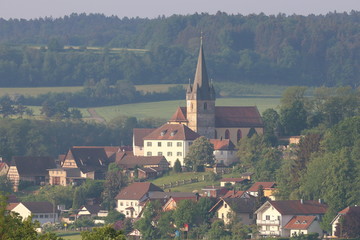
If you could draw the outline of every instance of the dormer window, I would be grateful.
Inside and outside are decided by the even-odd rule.
[[[167,130],[163,130],[165,131],[162,131],[160,135],[163,136],[166,134]]]
[[[173,136],[177,133],[177,130],[173,131],[172,131],[170,135]]]

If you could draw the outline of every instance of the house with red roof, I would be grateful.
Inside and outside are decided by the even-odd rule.
[[[199,197],[199,195],[195,194],[187,194],[185,192],[183,196],[180,195],[176,196],[171,196],[168,200],[163,206],[163,211],[167,211],[174,210],[176,209],[179,202],[186,200],[190,200],[194,202],[198,201]]]
[[[224,186],[228,184],[232,185],[232,186],[236,184],[247,183],[248,181],[248,179],[244,178],[222,178],[220,181],[220,186],[224,187]]]
[[[35,185],[45,184],[49,179],[49,175],[47,169],[56,167],[55,161],[52,157],[30,156],[14,156],[11,161],[9,169],[7,173],[7,177],[12,183],[15,191],[17,192],[20,181],[24,181],[33,183]]]
[[[319,219],[315,216],[294,216],[284,227],[285,230],[289,230],[290,232],[290,237],[294,236],[298,236],[302,234],[318,233],[320,238],[323,236],[323,231],[320,226]]]
[[[32,216],[33,221],[38,220],[42,226],[45,223],[51,223],[58,222],[58,212],[55,208],[53,204],[49,202],[19,202],[21,203],[17,203],[12,206],[11,212],[14,212],[19,214],[22,218],[24,220],[29,217]]]
[[[317,220],[321,220],[322,216],[327,212],[328,206],[320,201],[304,200],[283,200],[281,201],[268,201],[261,206],[255,213],[257,215],[257,219],[256,223],[259,228],[259,232],[261,236],[290,237],[291,230],[299,231],[301,227],[294,219],[294,217],[301,216],[314,216]]]
[[[144,156],[144,142],[143,138],[148,135],[153,131],[156,129],[154,128],[134,128],[133,131],[133,154],[136,156]]]
[[[0,160],[0,176],[2,176],[7,175],[9,168],[9,167],[8,163],[7,163],[1,159]]]
[[[230,139],[210,139],[210,142],[213,144],[214,148],[214,154],[216,161],[214,162],[225,164],[223,165],[228,166],[238,161],[238,159],[236,155],[236,151],[237,151],[234,144],[233,143]]]
[[[145,156],[164,156],[172,167],[178,158],[182,166],[184,164],[184,159],[189,150],[190,147],[195,139],[201,136],[195,132],[185,125],[181,124],[169,124],[167,123],[158,128],[153,131],[148,135],[143,138],[144,142],[144,152]]]
[[[246,191],[253,196],[257,197],[259,188],[261,185],[263,188],[265,198],[266,197],[267,197],[272,200],[275,200],[275,196],[274,195],[276,191],[276,183],[274,182],[256,182]]]
[[[225,224],[228,224],[235,218],[242,222],[242,223],[246,225],[250,225],[255,223],[255,218],[254,213],[256,209],[256,202],[255,204],[256,199],[253,197],[243,195],[240,197],[231,197],[227,198],[223,197],[208,211],[210,212],[214,212],[216,218],[223,220]]]
[[[332,227],[332,236],[335,237],[343,237],[341,236],[336,236],[336,229],[338,225],[340,222],[341,217],[345,216],[346,215],[351,212],[352,213],[356,213],[354,214],[360,215],[360,206],[358,206],[354,205],[356,206],[351,206],[347,207],[339,212],[335,218],[333,219],[331,223]]]
[[[128,218],[137,218],[145,205],[146,201],[149,199],[149,195],[154,192],[164,192],[161,188],[151,183],[147,182],[134,182],[120,191],[116,197],[116,206],[117,204],[116,210],[121,213],[122,213]]]

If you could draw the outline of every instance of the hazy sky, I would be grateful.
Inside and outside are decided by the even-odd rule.
[[[153,18],[162,15],[169,16],[173,14],[189,14],[205,12],[213,14],[219,11],[225,12],[231,14],[235,14],[239,13],[244,15],[263,12],[266,14],[275,14],[279,13],[308,15],[312,13],[317,14],[324,14],[335,11],[340,12],[355,10],[360,10],[360,0],[0,0],[0,18],[24,18],[26,19],[50,16],[55,18],[74,13],[102,13],[106,15],[116,15],[121,18],[125,16],[130,17],[146,17]]]

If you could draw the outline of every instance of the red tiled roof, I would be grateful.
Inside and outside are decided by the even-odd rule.
[[[144,145],[144,143],[143,138],[150,134],[151,132],[155,130],[155,128],[134,128],[133,131],[134,142],[135,146],[143,147]]]
[[[257,107],[253,106],[215,106],[215,127],[219,128],[220,127],[237,127],[235,128],[244,127],[264,127],[262,119]],[[187,113],[186,107],[180,107],[181,112],[186,119]]]
[[[178,107],[176,111],[173,115],[170,120],[172,122],[188,122],[188,120],[187,120],[182,108],[180,107]]]
[[[244,191],[240,191],[230,190],[222,197],[225,198],[239,198],[246,192]]]
[[[162,162],[164,162],[166,161],[168,165],[168,163],[165,157],[163,156],[126,156],[116,163],[119,165],[128,168],[133,168],[136,166],[143,167],[141,166],[148,165],[158,165]]]
[[[77,167],[84,173],[86,173],[94,171],[102,171],[106,170],[109,160],[107,156],[103,147],[92,147],[80,146],[82,147],[75,146],[70,149],[65,158],[66,160],[69,159],[73,159],[76,163]]]
[[[218,127],[263,127],[264,125],[261,117],[256,106],[247,106],[233,107],[221,106],[215,108],[215,126]]]
[[[328,208],[326,204],[320,203],[317,201],[307,200],[303,200],[301,203],[301,200],[284,200],[280,201],[270,201],[270,204],[275,208],[283,215],[304,215],[321,214],[325,214]]]
[[[121,190],[118,194],[115,199],[130,200],[140,200],[146,193],[156,191],[163,192],[163,190],[159,187],[149,182],[135,182]]]
[[[263,187],[263,189],[275,188],[276,184],[275,182],[256,182],[246,191],[253,192],[257,192],[259,188],[260,185],[264,186]]]
[[[210,139],[210,141],[214,146],[214,150],[234,150],[235,148],[235,146],[230,139]]]
[[[340,211],[339,214],[344,215],[348,213],[349,212],[355,212],[360,213],[360,206],[350,206]]]
[[[164,124],[164,125],[158,128],[142,139],[147,140],[194,140],[201,136],[200,135],[192,130],[188,127],[182,124]]]
[[[57,168],[54,159],[50,157],[45,157],[23,156],[14,156],[12,159],[11,166],[16,166],[18,172],[20,176],[45,176],[49,175],[47,169]]]
[[[15,202],[17,203],[8,203],[6,207],[6,210],[9,211],[13,210],[19,203],[20,202]]]
[[[22,204],[33,213],[53,213],[54,209],[53,208],[53,204],[49,202],[21,202],[21,204]]]
[[[316,220],[316,216],[295,216],[283,227],[286,229],[290,229],[305,230],[309,228],[312,223]]]

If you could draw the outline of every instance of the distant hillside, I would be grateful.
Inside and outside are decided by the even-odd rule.
[[[219,12],[215,15],[197,14],[182,16],[177,15],[152,19],[107,17],[99,14],[74,14],[57,19],[47,18],[34,20],[0,19],[0,86],[35,86],[80,85],[91,79],[98,81],[103,78],[107,78],[112,82],[121,79],[130,80],[136,84],[163,83],[185,83],[193,76],[199,42],[200,32],[203,31],[205,36],[205,50],[209,74],[216,82],[225,81],[293,85],[306,85],[325,86],[348,85],[356,86],[360,80],[360,11],[353,11],[349,13],[330,13],[326,15],[288,16],[280,14],[276,16],[256,15],[229,15]],[[44,48],[34,46],[49,46],[48,51]],[[63,46],[76,46],[64,50]],[[124,49],[141,49],[133,51],[121,50]]]

